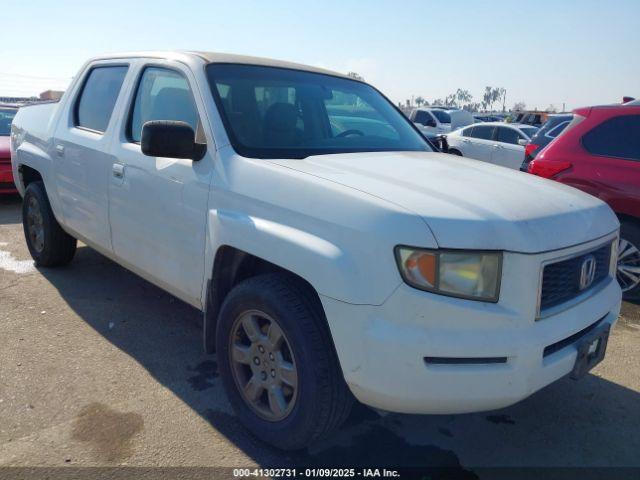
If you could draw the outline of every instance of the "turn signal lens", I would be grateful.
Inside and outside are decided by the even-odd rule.
[[[407,274],[415,283],[431,287],[435,287],[436,271],[436,255],[422,251],[413,251],[404,261],[404,267]]]

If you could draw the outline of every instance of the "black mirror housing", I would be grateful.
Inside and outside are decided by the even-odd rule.
[[[200,144],[195,142],[195,132],[187,122],[159,120],[144,123],[141,136],[141,149],[143,154],[148,156],[174,158],[190,159],[196,161],[201,159],[204,155],[206,151],[206,144]]]

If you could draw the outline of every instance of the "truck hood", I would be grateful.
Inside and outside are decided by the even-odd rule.
[[[617,218],[606,204],[596,198],[570,187],[525,173],[477,161],[440,153],[414,152],[364,152],[356,153],[312,156],[302,160],[272,160],[277,164],[352,188],[403,207],[424,219],[441,248],[485,249],[532,253],[554,250],[583,243],[607,235],[618,228]]]

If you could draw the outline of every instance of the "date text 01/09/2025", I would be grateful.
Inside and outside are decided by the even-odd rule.
[[[300,470],[293,468],[270,468],[266,469],[260,468],[248,469],[233,469],[233,476],[239,478],[259,477],[280,478],[295,478],[299,477],[314,478],[348,478],[352,477],[379,478],[392,478],[400,476],[399,471],[390,469],[370,468],[355,469],[353,468],[308,468]]]

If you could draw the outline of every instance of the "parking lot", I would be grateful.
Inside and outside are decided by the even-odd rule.
[[[217,377],[215,356],[205,356],[201,345],[200,313],[85,246],[79,246],[75,260],[67,267],[55,270],[34,268],[23,240],[19,197],[0,197],[0,450],[0,466],[118,465],[170,466],[262,466],[358,464],[362,465],[443,466],[471,470],[485,466],[640,466],[640,306],[627,303],[611,337],[606,360],[579,383],[565,378],[509,409],[476,414],[435,416],[380,415],[363,407],[356,408],[348,422],[335,436],[301,453],[281,453],[255,440],[237,422]]]

